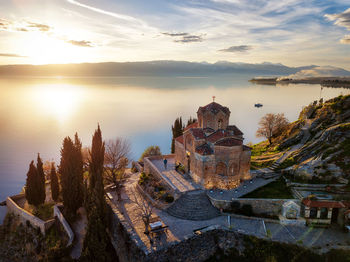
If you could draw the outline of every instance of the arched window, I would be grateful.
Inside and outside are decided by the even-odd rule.
[[[219,162],[216,166],[216,174],[221,175],[222,175],[226,176],[227,174],[227,167],[225,163],[221,162]]]
[[[218,129],[222,129],[223,124],[223,120],[221,119],[219,119],[218,122]]]

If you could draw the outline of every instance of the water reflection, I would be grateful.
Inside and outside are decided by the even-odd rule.
[[[227,77],[192,78],[143,77],[125,78],[34,78],[0,79],[0,201],[10,194],[16,193],[24,185],[28,165],[38,151],[44,159],[55,159],[58,163],[61,144],[64,137],[78,132],[85,145],[91,144],[91,135],[99,122],[106,140],[119,136],[131,139],[134,158],[138,158],[145,147],[154,144],[159,145],[164,153],[170,152],[171,126],[176,117],[183,116],[185,122],[190,116],[195,117],[198,107],[211,102],[212,96],[216,95],[216,101],[230,108],[231,112],[230,122],[237,125],[244,132],[245,142],[258,142],[255,134],[259,120],[266,113],[284,113],[290,121],[296,120],[302,107],[319,98],[320,94],[320,85],[263,86],[250,84],[247,80],[253,76],[239,75]],[[341,89],[324,88],[322,94],[325,100],[341,93],[350,94],[349,90]],[[253,106],[258,102],[263,103],[263,107],[259,109]]]
[[[58,121],[62,122],[74,113],[80,105],[81,102],[84,98],[84,89],[79,86],[70,85],[66,84],[50,84],[48,85],[41,85],[33,87],[32,90],[28,90],[30,96],[32,101],[33,105],[37,107],[38,112],[56,117]]]

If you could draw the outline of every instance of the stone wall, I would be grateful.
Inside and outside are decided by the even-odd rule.
[[[69,239],[67,245],[67,247],[71,245],[74,239],[74,234],[70,226],[64,217],[59,208],[60,207],[62,206],[63,208],[63,205],[55,205],[54,208],[54,216],[59,220],[67,234]]]
[[[151,174],[160,180],[164,182],[164,185],[169,192],[170,193],[176,198],[180,195],[180,192],[171,184],[165,179],[164,179],[162,175],[159,171],[154,165],[151,160],[159,159],[163,159],[165,157],[176,157],[173,155],[163,155],[161,156],[157,156],[145,157],[144,160],[144,172],[147,174]]]
[[[167,247],[162,247],[158,250],[149,251],[133,229],[128,223],[126,218],[112,202],[108,198],[107,201],[110,213],[111,223],[109,229],[111,240],[120,262],[148,262],[155,261],[159,262],[178,261],[198,262],[207,260],[211,256],[215,254],[219,249],[228,250],[235,247],[239,249],[243,247],[243,241],[244,235],[234,231],[230,231],[219,229],[210,230],[199,235],[191,235],[185,241],[177,242]]]
[[[236,199],[230,201],[215,199],[212,196],[208,195],[209,198],[211,202],[216,208],[230,211],[231,210],[232,210],[231,206],[232,202],[238,202],[242,208],[243,205],[250,205],[254,214],[259,215],[271,216],[271,217],[280,215],[282,212],[282,208],[283,204],[291,200],[291,199]],[[300,205],[300,201],[298,200],[292,199],[292,201],[296,202],[299,206]]]
[[[19,199],[23,198],[26,196],[23,194],[18,194],[20,195],[10,196],[12,197],[7,197],[6,201],[7,211],[14,214],[18,216],[20,220],[24,225],[28,222],[34,227],[40,228],[40,230],[45,236],[46,231],[54,224],[55,220],[53,219],[46,221],[44,221],[18,206],[16,202],[15,201]]]

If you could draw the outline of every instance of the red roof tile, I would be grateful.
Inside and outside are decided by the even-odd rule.
[[[196,152],[202,155],[210,155],[214,153],[210,146],[206,143],[204,144],[203,144],[199,146],[196,148]]]
[[[230,130],[234,132],[234,135],[240,136],[244,134],[234,125],[230,125],[225,129]]]
[[[216,114],[220,111],[222,111],[226,114],[229,114],[230,112],[230,110],[228,108],[221,105],[215,102],[213,102],[205,106],[201,107],[199,107],[198,112],[202,112],[209,111],[215,114]]]
[[[225,138],[220,140],[215,143],[216,146],[238,146],[242,145],[242,141],[238,139],[230,137],[229,138]]]
[[[196,123],[193,123],[188,126],[184,129],[184,131],[188,130],[192,128],[198,128],[198,122],[194,122]]]
[[[205,137],[205,133],[204,133],[202,128],[192,128],[188,131],[191,132],[194,137],[196,140],[199,139],[205,139],[206,135]]]
[[[182,144],[183,144],[183,135],[180,136],[174,139],[176,140],[176,141]]]
[[[312,207],[316,207],[337,208],[344,208],[346,207],[342,202],[338,201],[327,201],[313,200],[305,198],[305,199],[302,200],[302,202],[305,206]]]
[[[228,135],[230,134],[226,131],[222,129],[220,129],[216,131],[207,137],[207,141],[212,142],[210,143],[214,143],[220,139],[224,137],[230,136]]]

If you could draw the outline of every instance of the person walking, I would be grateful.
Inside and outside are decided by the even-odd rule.
[[[167,169],[167,159],[165,157],[163,161],[164,165],[164,168]]]

